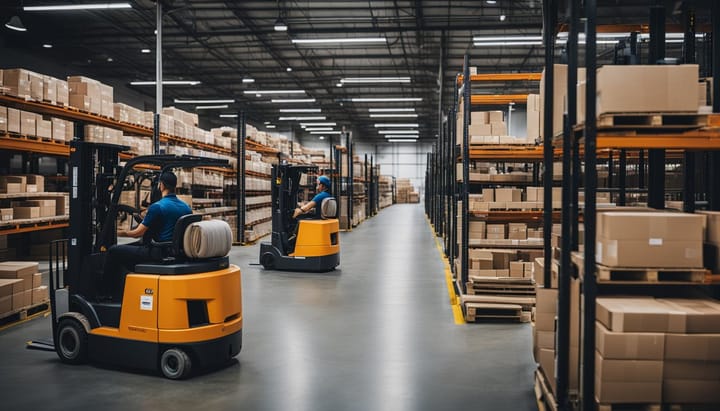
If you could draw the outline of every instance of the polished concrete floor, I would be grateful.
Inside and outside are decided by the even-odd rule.
[[[265,271],[257,264],[259,246],[234,247],[230,260],[243,271],[244,341],[236,362],[220,370],[183,381],[170,381],[156,375],[130,372],[91,365],[71,366],[62,364],[54,353],[25,350],[26,340],[50,336],[49,318],[35,319],[0,331],[0,410],[87,409],[157,410],[164,409],[337,411],[342,410],[535,410],[530,324],[454,324],[439,252],[421,205],[393,205],[341,237],[341,269],[323,275]]]

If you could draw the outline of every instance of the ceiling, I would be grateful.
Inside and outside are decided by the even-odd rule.
[[[165,86],[163,103],[192,111],[196,105],[175,104],[173,99],[236,99],[227,109],[199,110],[204,126],[233,125],[234,119],[221,119],[218,114],[245,111],[250,123],[262,129],[266,121],[276,125],[279,131],[293,130],[297,136],[305,136],[297,121],[280,121],[281,116],[326,116],[327,120],[354,130],[355,141],[383,142],[375,123],[418,123],[421,139],[433,140],[438,132],[439,106],[446,110],[453,102],[456,75],[462,70],[465,53],[480,73],[541,72],[545,49],[538,45],[473,47],[473,36],[494,35],[540,35],[542,30],[542,0],[498,0],[494,5],[484,0],[466,1],[407,0],[385,1],[264,1],[164,0],[163,37],[163,79],[201,81],[197,86]],[[156,4],[148,0],[135,0],[129,10],[65,12],[22,12],[19,1],[1,8],[3,22],[18,14],[29,31],[20,33],[2,28],[3,45],[41,53],[79,73],[87,73],[102,81],[126,84],[134,80],[155,80]],[[652,0],[598,1],[599,24],[648,24],[649,6],[659,2]],[[489,82],[473,88],[473,93],[504,94],[538,92],[537,81]],[[383,42],[327,45],[293,43],[292,39],[346,38],[380,38]],[[369,117],[369,108],[414,108],[417,118],[386,119]],[[338,84],[343,77],[409,77],[409,83]],[[659,1],[666,7],[667,23],[680,23],[680,1]],[[353,98],[413,98],[420,101],[371,103],[351,101]],[[703,2],[684,2],[697,6],[698,23],[705,24],[710,15]],[[305,90],[302,94],[255,95],[255,90]],[[315,98],[313,103],[270,103],[271,98]],[[599,45],[600,58],[610,63],[614,46]],[[156,91],[152,86],[128,86],[153,99]],[[320,109],[321,113],[280,113],[280,109]],[[274,31],[274,24],[280,18],[288,25],[288,31]],[[668,56],[680,56],[680,46],[669,45]],[[25,0],[23,6],[59,3]],[[564,1],[560,1],[559,22],[565,22]],[[52,43],[53,49],[42,49],[43,43]],[[254,83],[243,83],[243,78],[253,78]],[[442,72],[442,95],[438,81]],[[4,66],[12,66],[12,62],[1,61]]]

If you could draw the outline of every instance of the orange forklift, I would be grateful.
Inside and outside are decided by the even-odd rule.
[[[129,147],[80,141],[72,141],[69,161],[70,213],[69,239],[51,243],[50,291],[53,342],[32,342],[29,348],[54,349],[63,363],[80,364],[89,361],[120,366],[132,369],[158,370],[168,379],[181,379],[189,376],[193,370],[213,368],[227,363],[241,351],[242,342],[241,271],[236,265],[230,264],[228,254],[233,241],[228,223],[216,221],[201,221],[201,215],[187,215],[177,221],[172,242],[153,243],[151,249],[158,252],[158,262],[137,265],[126,277],[123,290],[108,290],[104,265],[108,248],[117,243],[117,217],[124,214],[140,222],[139,210],[133,205],[120,204],[121,192],[134,189],[142,178],[150,177],[155,186],[160,174],[166,170],[199,167],[229,167],[228,161],[193,156],[159,155],[136,156],[120,167],[120,153]],[[119,301],[106,295],[122,295]]]

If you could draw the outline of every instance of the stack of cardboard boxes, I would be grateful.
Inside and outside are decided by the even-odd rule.
[[[39,175],[6,175],[0,177],[0,193],[9,194],[16,194],[11,198],[0,200],[0,221],[6,221],[47,217],[64,216],[68,215],[67,204],[67,194],[61,193],[47,193],[47,195],[37,195],[45,192],[44,176]],[[26,199],[22,198],[21,194],[32,194]]]
[[[404,178],[397,178],[396,181],[396,203],[415,203],[419,202],[419,194],[415,191],[410,179]]]
[[[43,116],[38,114],[12,108],[0,106],[0,134],[8,133],[40,138],[46,140],[52,140],[62,142],[71,140],[73,135],[73,123],[71,122],[52,117]]]
[[[67,80],[69,89],[69,105],[80,110],[110,118],[114,117],[114,91],[112,87],[90,78],[82,76],[69,76]]]
[[[0,263],[0,316],[27,308],[36,305],[47,302],[49,298],[48,287],[42,285],[42,274],[38,272],[38,262],[31,262],[8,261]]]
[[[529,94],[527,101],[526,121],[527,123],[527,139],[528,143],[540,141],[542,133],[540,126],[540,94]]]

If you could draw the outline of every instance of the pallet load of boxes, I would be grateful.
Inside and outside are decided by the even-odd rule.
[[[0,320],[12,315],[18,314],[21,318],[27,315],[29,309],[49,302],[48,286],[42,284],[42,275],[38,270],[38,263],[34,262],[8,261],[0,262]]]
[[[414,188],[410,179],[406,178],[396,178],[396,203],[419,203],[419,194]]]

